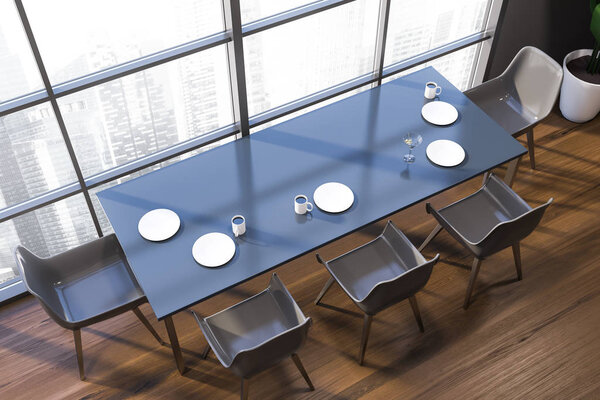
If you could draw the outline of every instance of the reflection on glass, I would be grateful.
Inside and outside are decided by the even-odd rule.
[[[314,2],[314,0],[240,0],[242,23],[243,24],[254,21],[280,13],[306,4]]]
[[[79,194],[4,222],[0,224],[0,283],[13,278],[17,273],[17,268],[14,261],[13,252],[15,247],[20,243],[40,257],[48,257],[62,252],[97,238],[96,231],[83,196]]]
[[[159,51],[216,33],[223,31],[222,0],[180,0],[176,1],[158,0],[106,0],[97,2],[73,0],[23,0],[24,4],[43,59],[52,83],[59,83]]]
[[[406,59],[448,43],[481,31],[484,25],[488,0],[455,0],[451,1],[433,0],[392,0],[390,10],[387,41],[386,42],[385,65],[389,65]]]
[[[0,1],[0,103],[42,88],[43,84],[18,14],[13,1]]]
[[[244,38],[244,46],[249,112],[251,116],[367,73],[373,70],[378,7],[377,2],[366,0],[359,0]]]
[[[89,176],[144,156],[191,138],[196,137],[233,122],[230,88],[225,46],[215,48],[169,63],[115,80],[59,99],[59,105],[76,154],[84,176]]]
[[[53,189],[75,182],[77,178],[54,114],[50,104],[44,104],[0,117],[0,209],[24,201]]]
[[[480,44],[475,44],[463,49],[423,64],[419,65],[387,78],[382,82],[388,82],[399,77],[406,75],[429,66],[433,67],[455,86],[462,91],[468,89],[472,84],[471,79],[476,67],[477,56],[479,55]]]

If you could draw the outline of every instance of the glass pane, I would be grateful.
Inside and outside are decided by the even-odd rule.
[[[315,1],[316,0],[240,0],[242,23],[243,24],[277,14]]]
[[[372,86],[369,84],[348,92],[310,106],[263,124],[251,129],[250,132],[252,134],[272,126],[282,123],[286,121],[334,103],[362,92],[371,88]]]
[[[90,190],[90,194],[93,205],[100,222],[103,233],[105,234],[114,233],[113,229],[96,195],[98,192],[128,181],[146,174],[204,152],[235,140],[235,136],[230,136],[200,148],[170,159],[166,161],[120,178],[110,182],[96,187]]]
[[[0,196],[4,205],[9,206],[24,201],[48,191],[76,181],[76,175],[50,103],[44,104],[1,117],[0,118]]]
[[[84,176],[88,176],[130,161],[185,140],[209,132],[233,122],[230,87],[225,46],[220,46],[197,54],[88,89],[59,99],[59,105]]]
[[[17,217],[11,220],[0,223],[0,283],[14,277],[17,270],[13,256],[14,248],[20,243],[40,257],[48,257],[60,253],[96,238],[97,234],[83,196],[79,194],[42,208]]]
[[[359,0],[244,38],[244,45],[249,112],[253,115],[370,72],[373,70],[378,6],[377,2],[366,0]]]
[[[221,0],[181,0],[177,1],[159,0],[108,0],[96,2],[73,0],[24,0],[25,7],[42,56],[52,83],[59,83],[159,51],[177,45],[223,31],[223,21]]]
[[[388,82],[399,77],[406,75],[429,66],[433,67],[448,80],[461,91],[466,90],[470,88],[471,80],[475,67],[480,48],[480,44],[476,44],[452,53],[429,62],[404,71],[400,73],[384,79],[383,82]]]
[[[482,30],[484,26],[486,11],[488,0],[455,0],[451,1],[439,0],[392,0],[390,11],[388,31],[388,37],[386,42],[385,65],[389,65],[406,59],[429,50],[459,39]]]
[[[23,95],[36,90],[42,88],[43,84],[18,14],[13,1],[7,0],[0,0],[0,103],[7,100]]]

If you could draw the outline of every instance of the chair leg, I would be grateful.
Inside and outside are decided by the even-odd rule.
[[[138,307],[135,307],[132,311],[147,329],[154,337],[159,343],[161,346],[166,344],[165,343],[152,326]]]
[[[486,171],[483,175],[483,179],[482,184],[483,185],[485,184],[488,178],[490,171]]]
[[[518,157],[508,163],[507,170],[505,175],[504,182],[510,187],[512,187],[516,174],[518,170],[518,166],[520,162],[522,157]]]
[[[474,286],[480,267],[482,259],[475,257],[472,265],[471,274],[464,301],[463,307],[465,310],[469,307],[471,295],[473,290]]]
[[[303,366],[299,357],[296,353],[295,353],[291,355],[291,357],[295,364],[297,368],[305,380],[311,391],[313,391],[314,387],[306,371]]]
[[[206,359],[208,356],[211,350],[211,348],[209,344],[207,344],[201,355],[202,360],[203,359]]]
[[[80,378],[82,381],[86,379],[85,376],[84,370],[83,353],[82,348],[81,333],[80,329],[75,329],[77,330],[73,330],[73,333],[76,351]]]
[[[535,160],[534,147],[534,143],[533,128],[532,128],[527,131],[526,135],[527,139],[527,144],[529,155],[530,161],[530,165],[532,169],[535,169]]]
[[[437,236],[442,229],[442,227],[439,223],[432,231],[429,235],[417,250],[422,251],[429,243],[432,240]]]
[[[248,399],[249,387],[249,380],[247,379],[242,378],[241,381],[241,397],[240,395],[241,400],[246,400]]]
[[[359,351],[359,358],[358,356],[359,365],[363,365],[364,357],[370,331],[372,321],[373,317],[370,315],[365,314],[364,319],[363,329],[360,348]]]
[[[521,244],[517,243],[512,246],[515,263],[515,268],[516,266],[518,280],[522,280],[522,271],[521,264],[520,249],[520,245]]]
[[[424,328],[417,301],[415,296],[414,295],[409,297],[409,301],[411,306],[420,331],[424,333]]]
[[[314,303],[316,305],[317,305],[321,302],[320,301],[322,298],[330,288],[335,281],[333,277],[330,277],[329,279],[317,297]]]

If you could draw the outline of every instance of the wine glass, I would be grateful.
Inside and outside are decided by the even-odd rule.
[[[422,143],[423,139],[421,135],[416,133],[408,132],[403,136],[403,140],[405,144],[409,146],[409,153],[404,155],[403,160],[408,163],[412,163],[415,161],[415,157],[412,153],[412,149],[416,147]]]

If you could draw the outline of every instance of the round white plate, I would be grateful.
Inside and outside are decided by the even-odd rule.
[[[178,232],[180,225],[180,218],[174,211],[167,209],[154,209],[143,215],[138,224],[138,230],[142,237],[151,241],[162,241],[168,239]]]
[[[351,207],[354,201],[354,195],[351,189],[347,186],[341,183],[335,182],[330,182],[321,185],[314,191],[313,198],[314,202],[321,210],[332,213],[339,213],[345,211]]]
[[[455,122],[458,118],[458,112],[456,108],[452,105],[448,103],[441,101],[433,101],[424,105],[422,109],[421,113],[424,119],[429,122],[436,125],[449,125]]]
[[[206,267],[217,267],[225,264],[231,260],[235,254],[236,250],[234,241],[227,235],[219,232],[213,232],[204,235],[197,239],[193,245],[192,252],[195,261]]]
[[[435,164],[446,167],[452,167],[460,164],[465,158],[465,151],[458,143],[448,140],[436,140],[428,145],[426,151],[427,157]]]

